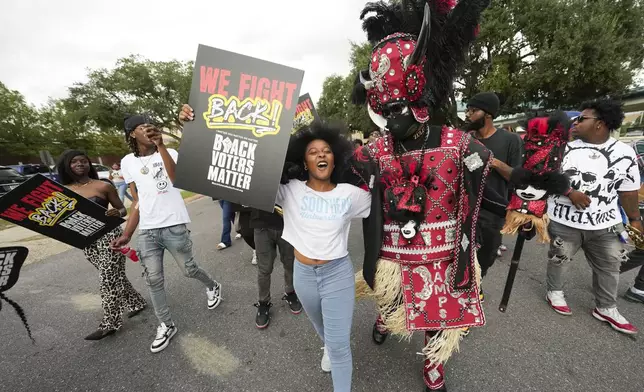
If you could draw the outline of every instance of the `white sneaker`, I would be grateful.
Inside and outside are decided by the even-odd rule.
[[[546,299],[549,304],[554,311],[562,315],[572,315],[572,312],[567,303],[565,299],[563,291],[548,291],[547,294]]]
[[[226,248],[228,248],[226,247],[228,246],[223,243],[219,243],[216,248],[218,249],[216,250],[222,250]]]
[[[330,359],[328,355],[328,351],[326,347],[326,346],[322,348],[324,350],[322,359],[321,360],[321,368],[323,372],[327,373],[331,372],[331,364]]]
[[[251,262],[252,265],[257,265],[257,255],[255,249],[253,252],[253,256]]]
[[[627,334],[637,334],[638,329],[622,316],[619,312],[616,307],[612,308],[595,308],[592,313],[595,318],[601,321],[608,322],[612,328],[620,332]]]
[[[161,351],[167,347],[171,339],[177,332],[177,327],[173,324],[168,327],[165,323],[161,323],[161,324],[157,329],[157,331],[155,339],[151,345],[150,348],[153,353],[156,353]]]
[[[239,232],[237,235],[236,233],[235,239],[238,240],[242,238],[242,236]]]
[[[215,288],[214,286],[212,290],[208,289],[206,290],[207,294],[207,305],[210,310],[214,309],[218,307],[222,300],[221,293],[221,284],[217,283],[216,282]]]

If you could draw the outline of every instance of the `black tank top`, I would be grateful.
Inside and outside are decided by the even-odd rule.
[[[108,208],[109,203],[107,200],[97,196],[94,196],[87,199],[105,208]]]

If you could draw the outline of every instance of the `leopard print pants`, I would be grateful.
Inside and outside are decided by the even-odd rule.
[[[100,238],[93,244],[84,249],[84,253],[89,262],[99,270],[99,277],[101,301],[104,314],[98,329],[118,329],[122,326],[124,310],[129,312],[141,309],[146,306],[146,301],[132,286],[125,273],[125,264],[126,258],[121,252],[115,252],[110,249],[110,242],[123,234],[122,229],[119,227]]]

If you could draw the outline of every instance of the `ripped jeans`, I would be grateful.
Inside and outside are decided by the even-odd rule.
[[[597,308],[612,308],[616,306],[620,270],[620,266],[627,258],[627,252],[617,236],[611,229],[591,230],[583,230],[574,228],[552,221],[547,229],[551,238],[550,248],[548,254],[549,260],[547,270],[547,287],[549,291],[562,291],[564,286],[564,276],[572,259],[579,249],[583,249],[586,258],[593,271],[593,280],[592,284]]]
[[[197,279],[203,283],[207,288],[212,289],[217,283],[202,269],[198,266],[193,253],[193,243],[190,236],[190,232],[184,223],[178,225],[156,229],[145,229],[139,230],[138,239],[139,257],[155,313],[159,321],[168,325],[173,324],[166,297],[163,259],[165,250],[169,251],[186,277]]]

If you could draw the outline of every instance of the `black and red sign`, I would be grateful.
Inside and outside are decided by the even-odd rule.
[[[311,124],[311,123],[320,119],[312,100],[308,93],[300,96],[296,110],[296,113],[293,125],[292,133],[296,132],[303,127]]]
[[[0,218],[80,249],[85,248],[110,231],[122,224],[124,220],[118,217],[110,217],[105,215],[106,209],[63,186],[41,175],[37,174],[16,188],[0,198]]]
[[[295,113],[304,72],[290,67],[206,46],[200,45],[197,53],[189,102],[194,111],[195,118],[184,126],[176,171],[175,187],[267,211],[273,210]]]

